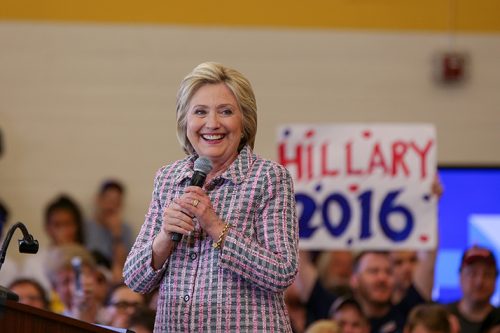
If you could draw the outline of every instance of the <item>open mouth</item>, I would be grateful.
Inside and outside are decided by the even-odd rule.
[[[204,140],[209,141],[217,141],[222,139],[226,136],[223,134],[202,134],[201,136]]]

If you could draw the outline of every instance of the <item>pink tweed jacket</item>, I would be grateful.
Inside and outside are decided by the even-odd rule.
[[[298,267],[298,228],[292,179],[287,170],[277,163],[257,157],[248,146],[243,148],[238,157],[224,173],[205,186],[214,208],[221,218],[232,226],[229,230],[222,250],[212,248],[212,240],[198,226],[190,237],[184,237],[162,268],[156,271],[152,268],[152,243],[161,226],[163,209],[175,198],[182,194],[192,175],[195,156],[190,156],[160,169],[155,178],[152,199],[145,221],[125,264],[124,275],[126,284],[135,291],[146,293],[159,286],[159,294],[155,332],[291,332],[290,324],[284,302],[284,291],[294,280]]]

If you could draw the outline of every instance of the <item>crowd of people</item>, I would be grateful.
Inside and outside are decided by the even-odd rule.
[[[101,185],[97,193],[93,218],[85,219],[78,203],[68,195],[59,195],[47,204],[44,216],[44,229],[50,244],[41,246],[37,254],[28,256],[21,267],[10,260],[0,273],[0,284],[7,286],[10,290],[19,296],[19,302],[35,307],[58,313],[92,323],[123,328],[132,328],[138,333],[153,332],[156,303],[150,301],[156,292],[146,295],[136,293],[123,284],[122,272],[126,256],[132,245],[133,239],[132,229],[122,216],[125,191],[123,184],[114,180],[108,180]],[[3,204],[2,219],[8,223],[9,213]],[[78,257],[80,274],[78,279],[74,264],[74,259]]]
[[[347,256],[345,252],[323,252],[313,261],[311,253],[302,251],[299,270],[296,281],[287,291],[286,300],[294,332],[333,332],[354,333],[407,332],[450,333],[497,332],[500,328],[500,310],[491,304],[490,300],[494,292],[497,275],[497,265],[493,253],[488,249],[474,245],[463,253],[459,274],[462,298],[450,304],[439,304],[432,302],[431,295],[434,274],[433,270],[435,254],[431,251],[420,254],[410,251],[364,251],[351,255],[351,260],[338,261],[335,257],[339,254]],[[320,263],[326,259],[336,269],[322,272]],[[334,322],[337,328],[329,330],[323,329],[326,320]],[[352,271],[348,279],[336,273]],[[323,323],[317,329],[316,323]],[[326,281],[337,281],[330,284]]]
[[[151,202],[139,234],[135,238],[123,215],[124,187],[117,181],[106,181],[98,191],[93,219],[84,219],[78,206],[69,196],[60,196],[47,205],[44,228],[51,243],[30,259],[7,286],[20,297],[20,302],[90,322],[131,329],[138,332],[183,332],[214,331],[218,332],[373,333],[500,333],[500,311],[490,303],[498,273],[495,256],[488,248],[474,246],[464,252],[458,274],[463,297],[452,304],[432,303],[436,251],[342,251],[308,252],[298,250],[298,226],[291,175],[283,166],[258,156],[253,151],[257,128],[256,100],[249,81],[239,72],[216,63],[202,63],[184,78],[178,93],[176,109],[178,138],[187,156],[159,169],[156,175]],[[203,156],[207,161],[202,182],[192,182],[200,175],[196,165]],[[438,197],[442,192],[437,181],[432,190]],[[7,220],[8,212],[4,211],[1,215]]]
[[[462,298],[450,304],[438,304],[431,302],[435,259],[435,251],[364,251],[357,253],[345,250],[317,252],[300,251],[299,269],[294,283],[286,289],[285,300],[293,332],[340,332],[344,333],[395,332],[489,333],[500,332],[500,311],[490,303],[498,273],[495,257],[489,249],[475,246],[464,251],[459,273]],[[132,329],[139,333],[153,331],[158,295],[157,288],[146,294],[134,292],[124,284],[120,275],[113,275],[114,271],[122,272],[125,258],[122,254],[130,251],[132,232],[121,216],[124,188],[119,182],[104,182],[97,196],[95,219],[86,223],[76,202],[68,196],[60,196],[48,203],[45,214],[45,229],[51,245],[26,260],[25,267],[7,284],[9,289],[18,295],[21,303],[59,313],[89,322]],[[76,290],[75,275],[71,260],[78,256],[82,262],[82,291]],[[92,224],[91,230],[100,229],[101,242],[109,246],[104,247],[93,239],[87,243],[88,237],[93,237],[87,227]],[[1,214],[6,221],[9,213],[4,210]]]

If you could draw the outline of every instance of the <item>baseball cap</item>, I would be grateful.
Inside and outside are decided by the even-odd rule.
[[[487,248],[475,245],[465,251],[462,257],[460,268],[461,270],[466,266],[476,262],[483,262],[488,264],[494,267],[497,272],[498,270],[496,260],[494,255],[492,251]]]
[[[329,314],[331,318],[337,311],[338,311],[344,307],[349,305],[354,307],[358,312],[364,316],[363,310],[362,310],[361,306],[358,301],[351,296],[340,296],[334,301],[329,310]]]

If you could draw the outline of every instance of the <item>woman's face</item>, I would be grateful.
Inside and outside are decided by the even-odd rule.
[[[64,209],[56,210],[50,215],[46,225],[46,230],[54,245],[60,245],[69,243],[73,243],[77,241],[77,223],[72,213]]]
[[[209,158],[216,168],[229,165],[236,157],[238,153],[238,148],[243,130],[242,123],[243,116],[235,97],[229,88],[224,83],[218,84],[208,84],[201,87],[193,96],[190,102],[187,115],[187,136],[190,142],[199,156],[203,156]]]
[[[19,303],[25,304],[41,309],[45,309],[45,304],[43,300],[43,296],[41,295],[39,291],[33,284],[28,282],[24,283],[19,283],[9,289],[19,296]]]

